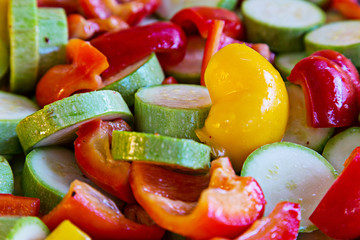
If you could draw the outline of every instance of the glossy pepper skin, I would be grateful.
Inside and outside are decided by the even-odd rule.
[[[195,133],[199,138],[217,151],[221,152],[220,156],[229,156],[236,171],[240,171],[242,167],[243,162],[250,153],[257,148],[265,144],[276,142],[281,140],[285,131],[288,117],[288,97],[285,85],[279,73],[268,61],[255,51],[244,44],[231,44],[226,46],[217,52],[210,61],[205,73],[205,82],[210,94],[212,102],[212,106],[203,128]]]
[[[355,19],[360,19],[360,5],[358,1],[356,0],[332,0],[332,6],[337,10],[344,16],[348,18]]]
[[[40,205],[40,199],[36,198],[29,197],[15,196],[11,194],[0,194],[0,216],[37,216],[39,215]]]
[[[186,46],[186,37],[182,29],[178,26],[169,22],[160,22],[142,26],[137,26],[117,32],[105,34],[92,40],[90,43],[106,56],[110,66],[101,74],[105,79],[116,74],[125,68],[143,59],[148,56],[153,52],[156,52],[159,60],[162,65],[170,65],[178,63],[184,58]]]
[[[360,177],[359,173],[360,169],[360,147],[356,147],[347,160],[344,169],[324,196],[310,217],[310,220],[322,231],[329,236],[336,239],[355,239],[360,237],[360,208],[359,204],[360,194],[360,184],[359,186]]]
[[[264,211],[265,201],[262,191],[257,182],[252,177],[242,177],[236,176],[228,158],[221,158],[213,161],[211,167],[210,180],[207,185],[206,176],[193,176],[186,174],[178,173],[153,165],[142,163],[133,163],[130,178],[131,185],[136,199],[139,203],[149,214],[154,221],[159,225],[171,231],[190,238],[197,239],[208,239],[217,236],[232,238],[237,236],[246,230],[251,224],[262,216]]]
[[[309,125],[313,127],[343,127],[352,125],[357,121],[358,113],[357,95],[352,78],[347,71],[342,68],[346,65],[338,64],[336,60],[329,59],[324,52],[319,52],[303,59],[295,65],[288,79],[291,82],[302,86],[305,96],[305,100],[307,111],[307,120]]]
[[[78,136],[74,143],[76,160],[79,167],[86,176],[103,189],[124,201],[130,203],[135,202],[130,186],[128,178],[129,178],[130,168],[131,163],[123,161],[115,161],[112,157],[110,147],[113,130],[131,131],[131,127],[123,120],[119,119],[112,122],[104,121],[97,119],[80,126],[77,132]]]
[[[130,239],[145,239],[152,240],[161,239],[165,232],[163,229],[155,225],[147,225],[138,223],[130,220],[123,215],[113,201],[102,194],[85,183],[75,180],[71,185],[69,191],[64,197],[62,201],[48,214],[42,218],[43,222],[52,230],[56,228],[63,220],[69,220],[89,235],[93,239],[105,240],[109,239],[121,239],[125,240]]]
[[[51,68],[40,80],[36,88],[36,100],[41,107],[56,101],[70,96],[79,91],[90,91],[98,89],[102,86],[102,81],[100,74],[109,66],[105,56],[95,48],[89,44],[89,43],[79,39],[73,39],[69,41],[66,49],[67,53],[67,57],[70,63],[65,65],[58,65]]]

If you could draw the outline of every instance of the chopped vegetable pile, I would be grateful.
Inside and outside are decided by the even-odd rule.
[[[193,0],[0,0],[0,239],[15,240],[41,239],[52,240],[74,239],[117,240],[146,239],[172,240],[181,239],[237,240],[360,239],[360,174],[360,44],[360,3],[356,0]]]

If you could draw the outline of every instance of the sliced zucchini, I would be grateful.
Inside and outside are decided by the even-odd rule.
[[[344,169],[344,164],[345,160],[349,157],[351,153],[356,147],[360,146],[360,127],[353,127],[347,129],[331,138],[326,144],[323,151],[322,155],[330,162],[339,173]]]
[[[8,18],[7,20],[8,12],[8,0],[0,0],[0,85],[2,82],[2,80],[8,71],[9,69],[9,45],[8,26]]]
[[[65,148],[59,147],[43,147],[32,150],[26,157],[22,178],[22,186],[25,196],[39,198],[41,202],[40,213],[47,213],[55,207],[59,203],[69,190],[71,182],[76,179],[89,183],[90,182],[82,173],[76,163],[74,152]]]
[[[286,86],[288,93],[290,106],[288,123],[285,134],[284,133],[283,141],[293,142],[310,148],[316,151],[321,152],[327,142],[334,132],[334,128],[315,128],[308,126],[306,119],[306,108],[304,94],[300,86],[289,83],[287,83]]]
[[[0,240],[40,240],[44,239],[50,232],[46,225],[37,217],[0,217]]]
[[[262,146],[249,155],[244,164],[241,174],[243,176],[252,176],[257,180],[264,193],[267,204],[265,210],[265,216],[270,213],[278,202],[283,201],[297,202],[301,204],[301,215],[300,232],[310,232],[318,228],[308,219],[337,176],[336,171],[326,159],[316,152],[303,146],[297,144],[286,142],[281,142]]]
[[[237,0],[191,0],[193,1],[185,0],[169,0],[165,1],[161,1],[160,5],[157,9],[156,14],[161,18],[165,19],[169,19],[177,12],[184,8],[186,8],[196,6],[206,6],[219,7],[226,8],[230,10],[232,10],[236,7]]]
[[[341,53],[351,60],[354,65],[358,68],[360,67],[360,33],[356,30],[360,28],[360,20],[356,20],[352,21],[342,21],[329,23],[315,30],[308,33],[305,37],[305,48],[307,53],[310,54],[316,51],[324,49],[329,49],[337,51]]]
[[[159,62],[155,54],[153,52],[149,57],[134,64],[126,68],[116,75],[104,80],[104,90],[113,90],[119,92],[129,107],[134,105],[134,96],[136,91],[140,88],[155,85],[160,85],[164,79],[164,74]]]
[[[14,178],[12,170],[7,160],[2,156],[0,156],[0,193],[5,193],[9,194],[13,193],[14,187]]]
[[[66,15],[64,9],[60,8],[42,8],[44,7],[38,9],[39,39],[39,52],[40,56],[39,69],[38,76],[41,77],[53,66],[66,63],[66,45],[68,41],[68,33],[67,20]]]
[[[20,142],[25,152],[27,152],[36,147],[68,143],[72,142],[75,138],[75,133],[79,125],[96,118],[100,118],[106,120],[122,118],[130,124],[132,123],[132,114],[121,96],[118,92],[106,90],[79,94],[60,100],[46,106],[42,109],[27,117],[20,121],[16,129]]]
[[[287,0],[254,0],[250,1],[244,1],[241,8],[244,19],[247,39],[251,42],[256,42],[267,43],[270,47],[272,51],[279,52],[292,52],[301,51],[304,49],[303,40],[304,35],[311,30],[325,23],[325,15],[324,11],[315,5],[306,1],[296,0],[289,1]]]
[[[180,139],[164,136],[152,134],[144,133],[121,131],[114,131],[112,141],[112,155],[115,160],[138,161],[149,162],[162,165],[168,165],[182,169],[189,169],[199,171],[204,171],[209,169],[210,163],[210,148],[206,145],[187,139]]]
[[[37,14],[37,0],[9,0],[8,25],[9,23],[10,51],[10,90],[13,92],[22,93],[34,90],[37,80],[39,61],[38,29]]]
[[[308,56],[307,55],[305,52],[293,52],[289,53],[281,53],[276,55],[274,64],[285,81],[289,75],[290,75],[291,71],[298,62],[304,58]]]
[[[11,155],[23,153],[16,131],[16,127],[21,120],[27,116],[37,111],[39,108],[35,103],[25,97],[18,95],[1,91],[0,92],[0,103],[1,101],[0,110],[0,155]]]

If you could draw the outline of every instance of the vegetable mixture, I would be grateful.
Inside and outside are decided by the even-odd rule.
[[[360,129],[359,124],[360,102],[360,3],[356,0],[121,0],[0,0],[0,240],[129,239],[173,240],[178,239],[247,240],[356,239],[360,237],[360,210],[358,200],[360,196]]]

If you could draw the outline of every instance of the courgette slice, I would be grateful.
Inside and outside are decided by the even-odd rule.
[[[50,232],[46,225],[37,217],[0,217],[0,240],[37,240],[44,239]]]
[[[274,64],[285,81],[289,75],[290,75],[291,71],[298,62],[302,59],[308,56],[307,55],[305,52],[293,52],[289,53],[281,53],[276,55]]]
[[[0,156],[0,193],[5,193],[9,194],[13,193],[14,187],[14,179],[12,170],[7,160],[2,156]]]
[[[325,15],[324,11],[315,5],[306,1],[296,0],[289,1],[287,0],[253,0],[251,1],[244,1],[241,8],[244,19],[247,39],[251,42],[267,43],[270,47],[272,51],[279,52],[292,52],[301,51],[304,49],[303,38],[306,33],[315,28],[316,28],[325,23]]]
[[[310,232],[317,229],[315,225],[308,219],[337,176],[336,171],[327,160],[315,151],[297,144],[286,142],[281,142],[262,146],[249,155],[244,163],[241,175],[254,177],[258,182],[264,193],[267,204],[265,210],[265,216],[270,213],[278,202],[283,201],[289,201],[301,203],[301,213],[300,232]]]
[[[204,144],[199,143],[189,139],[181,139],[158,135],[145,133],[121,131],[114,131],[112,141],[112,155],[115,160],[135,161],[150,162],[154,164],[165,165],[181,169],[187,169],[197,171],[205,171],[209,169],[210,163],[210,147]]]
[[[198,141],[195,131],[203,126],[211,106],[211,100],[208,91],[205,87],[197,85],[177,84],[170,84],[150,87],[140,89],[135,95],[135,113],[136,129],[141,132],[154,133],[174,137],[192,139]]]
[[[98,118],[105,120],[109,120],[118,118],[122,118],[131,125],[133,117],[131,112],[121,96],[118,92],[107,90],[103,90],[73,95],[73,96],[60,100],[46,106],[42,109],[27,117],[20,121],[16,129],[20,142],[25,152],[28,153],[31,149],[42,146],[55,145],[74,142],[75,137],[75,133],[79,125],[87,121]]]

